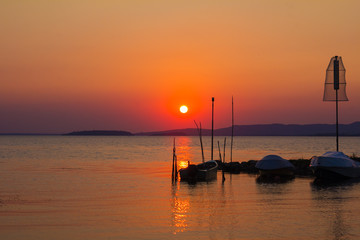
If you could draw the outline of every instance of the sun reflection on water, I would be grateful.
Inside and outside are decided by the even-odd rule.
[[[178,169],[180,169],[188,167],[188,162],[186,161],[178,161]]]
[[[188,199],[180,199],[176,191],[178,190],[179,186],[178,184],[176,187],[175,185],[173,189],[172,208],[172,226],[176,228],[174,229],[173,233],[174,235],[178,233],[183,232],[188,228],[188,218],[187,220],[188,215],[187,214],[190,208],[190,203]]]
[[[183,136],[185,137],[180,137],[176,139],[176,151],[178,163],[178,169],[185,168],[189,165],[188,164],[193,158],[194,157],[192,153],[191,154],[192,146],[191,148],[192,142],[191,138],[187,137]]]
[[[175,184],[177,185],[173,185],[172,192],[172,198],[171,202],[172,212],[172,225],[174,228],[173,234],[175,234],[186,231],[188,227],[188,212],[190,208],[190,203],[188,199],[180,199],[177,192],[180,187],[179,183]],[[178,169],[186,168],[193,158],[195,156],[191,153],[192,147],[191,148],[192,142],[191,138],[187,137],[180,137],[176,139],[176,144],[177,164]]]

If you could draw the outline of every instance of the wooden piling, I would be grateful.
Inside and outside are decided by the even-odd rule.
[[[177,164],[177,156],[175,152],[175,174],[174,172],[175,176],[175,183],[178,179],[178,175]]]
[[[223,156],[223,160],[222,175],[222,182],[226,181],[225,180],[225,174],[224,176],[225,168],[224,170],[225,166],[225,156],[226,142],[226,138],[225,136],[224,143]]]
[[[172,169],[172,181],[173,183],[177,181],[177,159],[176,152],[175,141],[175,137],[174,139],[173,150],[173,154]]]
[[[174,181],[174,177],[175,179],[174,175],[174,171],[175,165],[174,167],[175,161],[175,138],[174,141],[173,151],[172,166],[172,176],[171,177],[173,183]]]
[[[199,127],[195,120],[194,121],[194,122],[197,128],[198,133],[200,140],[201,147],[202,157],[202,162],[205,162],[204,153],[202,139],[202,131],[201,122],[199,123],[200,125],[200,129]]]
[[[225,136],[224,142],[223,155],[223,163],[225,163],[225,156],[226,142],[226,138]]]
[[[218,140],[218,145],[219,155],[219,159],[221,163],[222,161],[222,156],[221,155],[220,144]]]

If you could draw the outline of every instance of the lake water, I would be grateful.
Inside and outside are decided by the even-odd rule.
[[[213,239],[332,239],[360,239],[360,212],[359,208],[360,190],[360,182],[344,182],[327,186],[319,186],[313,183],[313,178],[298,178],[283,184],[256,183],[256,175],[241,174],[235,175],[226,175],[226,181],[222,183],[220,173],[216,182],[191,184],[183,183],[170,184],[173,137],[87,137],[53,136],[0,136],[0,240],[29,239]],[[259,159],[268,154],[277,154],[289,159],[307,158],[335,149],[335,139],[328,137],[234,137],[233,161],[242,161]],[[198,137],[176,137],[176,149],[180,165],[186,165],[187,161],[200,162],[201,154]],[[360,154],[360,137],[341,137],[340,142],[340,149],[347,154]],[[205,137],[205,158],[210,159],[210,137]],[[230,138],[227,138],[226,161],[230,158]],[[222,149],[224,137],[217,137],[215,142],[220,141]]]

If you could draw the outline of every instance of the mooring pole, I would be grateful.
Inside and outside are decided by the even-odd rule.
[[[172,169],[172,183],[176,182],[178,178],[177,175],[178,175],[177,166],[177,159],[176,152],[175,139],[174,137],[173,153]]]
[[[200,140],[202,155],[202,162],[205,162],[204,152],[202,138],[202,130],[201,121],[200,123],[200,132],[199,130],[200,134]]]
[[[177,157],[175,152],[175,170],[174,175],[175,173],[175,180],[174,178],[175,182],[178,180],[178,176],[177,163]]]
[[[224,142],[223,159],[221,160],[223,160],[222,175],[222,182],[226,181],[225,180],[225,176],[224,174],[225,170],[224,172],[225,168],[224,170],[225,166],[225,156],[226,142],[226,138],[225,136]]]
[[[174,139],[173,152],[172,167],[172,182],[176,181],[175,180],[175,137]]]
[[[214,97],[212,97],[212,130],[211,145],[211,160],[213,160],[213,146],[214,130]]]
[[[220,162],[222,162],[222,158],[221,153],[220,144],[218,140],[218,144],[219,158]]]
[[[223,161],[225,164],[225,157],[226,143],[226,138],[225,136],[224,143],[223,156]]]
[[[233,144],[234,128],[234,108],[233,99],[233,95],[232,98],[232,128],[231,143],[231,147],[230,158],[230,162],[232,162],[232,154]]]
[[[194,122],[197,128],[198,133],[200,140],[201,149],[202,155],[202,162],[205,162],[203,147],[202,138],[202,130],[201,121],[200,124],[200,129],[199,127],[195,120],[194,121]]]

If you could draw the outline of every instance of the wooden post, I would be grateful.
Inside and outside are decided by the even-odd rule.
[[[175,139],[174,137],[173,153],[172,171],[172,181],[173,183],[177,181],[177,161],[176,150],[175,143]]]
[[[175,180],[175,177],[174,173],[175,169],[175,137],[174,139],[173,152],[172,167],[172,182],[176,181]]]
[[[224,142],[223,155],[223,163],[225,163],[225,156],[226,142],[226,138],[225,136]]]
[[[205,162],[203,147],[202,138],[202,134],[201,129],[202,131],[201,122],[200,123],[200,129],[199,127],[195,120],[194,121],[194,122],[197,128],[198,133],[200,140],[201,147],[202,157],[202,162]]]
[[[220,147],[219,140],[218,142],[218,146],[219,154],[219,159],[221,163],[222,161],[221,152]]]
[[[222,175],[222,180],[224,183],[225,179],[224,171],[225,169],[224,170],[225,166],[225,156],[226,142],[226,136],[224,140],[224,141],[223,160]]]
[[[202,130],[201,121],[200,124],[200,140],[202,155],[202,161],[205,162],[204,152],[202,138]]]
[[[177,164],[177,156],[175,152],[175,174],[174,172],[175,176],[175,183],[178,179],[178,175]]]

